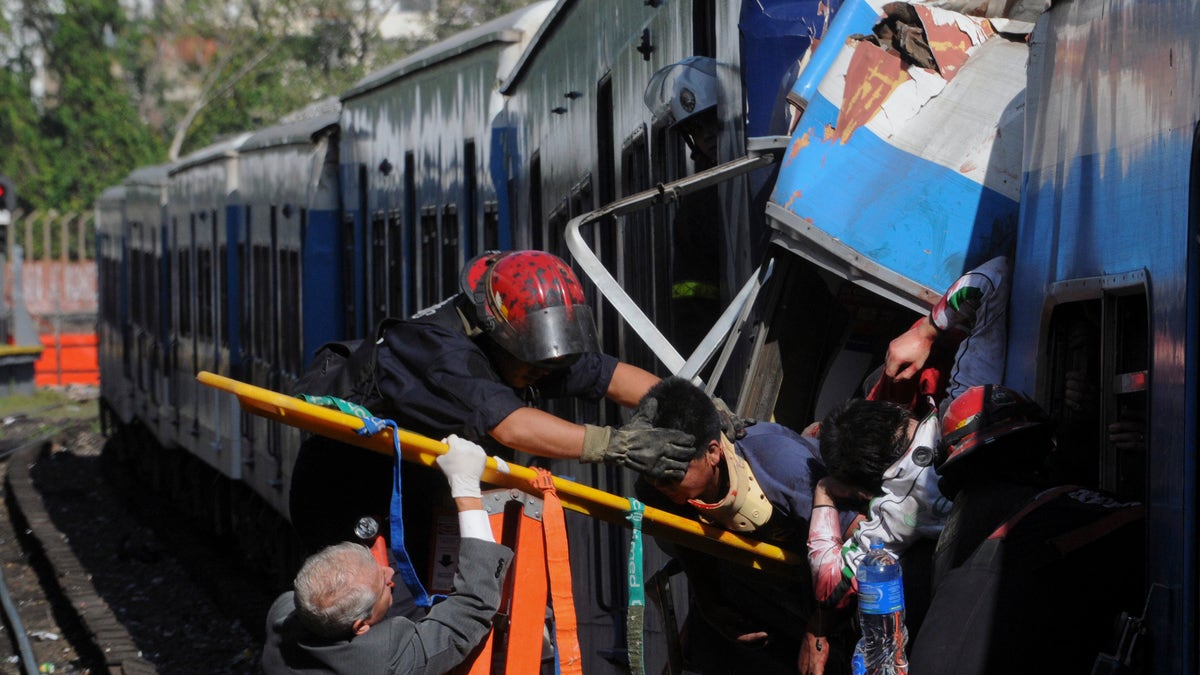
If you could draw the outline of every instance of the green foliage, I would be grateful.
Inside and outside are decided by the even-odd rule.
[[[22,210],[87,210],[105,187],[119,183],[134,167],[161,162],[203,147],[225,135],[261,128],[317,100],[341,93],[373,71],[433,41],[529,4],[529,0],[441,0],[431,22],[437,28],[427,39],[383,40],[377,28],[389,3],[381,0],[280,0],[242,4],[237,0],[177,0],[153,4],[152,14],[127,16],[120,0],[27,0],[5,4],[0,13],[0,117],[0,172],[14,179]]]
[[[163,143],[139,118],[125,85],[114,73],[121,72],[115,55],[105,43],[105,35],[121,30],[121,17],[117,0],[64,0],[62,12],[52,12],[45,4],[27,3],[25,20],[39,38],[36,43],[12,42],[18,47],[0,79],[0,112],[6,124],[0,125],[0,168],[15,181],[21,206],[26,210],[54,208],[59,211],[87,209],[104,187],[120,181],[134,166],[160,159]],[[33,55],[39,51],[45,53],[44,80],[47,93],[39,108],[32,89],[35,76]],[[5,26],[11,36],[16,29],[10,24]]]

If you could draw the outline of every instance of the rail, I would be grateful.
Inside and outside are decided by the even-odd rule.
[[[342,412],[308,403],[303,400],[206,371],[197,374],[198,382],[234,395],[242,408],[247,412],[388,456],[394,453],[392,432],[389,428],[374,436],[363,436],[357,432],[366,425],[362,419]],[[716,527],[647,506],[642,520],[645,533],[758,569],[779,574],[795,574],[797,567],[806,563],[805,556]],[[630,505],[629,499],[558,477],[553,478],[556,491],[565,508],[628,528],[629,524],[625,517]],[[532,485],[537,475],[531,468],[499,461],[489,456],[482,479],[489,484],[540,494]],[[400,429],[398,435],[402,458],[407,461],[433,466],[437,457],[447,451],[448,445],[427,437]]]

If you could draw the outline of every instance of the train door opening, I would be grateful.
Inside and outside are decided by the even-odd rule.
[[[1064,482],[1104,489],[1127,501],[1145,501],[1147,494],[1147,453],[1150,425],[1148,417],[1149,375],[1149,325],[1146,273],[1138,271],[1125,274],[1057,282],[1051,286],[1047,302],[1046,371],[1040,380],[1041,396],[1058,423],[1058,447],[1054,455],[1057,472]]]
[[[771,252],[774,263],[774,273],[760,298],[762,323],[755,327],[748,370],[738,399],[747,416],[771,420],[800,431],[841,402],[865,395],[866,382],[881,367],[889,342],[909,328],[922,314],[831,273],[791,253],[775,247]]]

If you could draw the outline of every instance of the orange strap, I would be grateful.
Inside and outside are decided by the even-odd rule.
[[[578,637],[576,614],[574,605],[568,544],[564,512],[554,486],[552,473],[542,468],[536,468],[537,475],[533,482],[534,487],[540,490],[543,496],[543,512],[542,516],[551,599],[555,620],[557,645],[561,675],[582,675],[582,660]]]

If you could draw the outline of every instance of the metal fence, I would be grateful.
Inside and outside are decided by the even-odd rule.
[[[25,347],[41,346],[42,352],[35,365],[37,385],[95,384],[98,380],[95,327],[98,303],[95,255],[96,248],[93,212],[23,211],[12,212],[9,224],[0,229],[0,259],[5,262],[0,279],[0,298],[3,306],[0,315],[0,329],[6,342]]]

